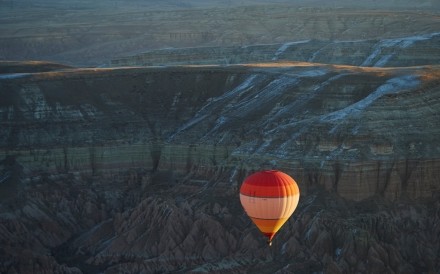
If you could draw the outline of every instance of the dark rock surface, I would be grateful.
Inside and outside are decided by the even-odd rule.
[[[259,62],[266,62],[274,60],[290,60],[331,64],[336,64],[375,67],[390,67],[413,66],[440,64],[440,31],[435,33],[371,40],[364,39],[346,40],[324,40],[310,39],[292,42],[257,45],[218,47],[197,47],[176,49],[172,48],[156,50],[152,50],[139,54],[111,60],[109,66],[125,66],[166,65],[197,64],[218,64],[222,65]]]
[[[356,203],[348,201],[327,192],[317,190],[312,194],[305,196],[294,216],[280,232],[271,248],[267,247],[263,238],[242,211],[234,193],[217,184],[196,195],[185,187],[184,183],[170,184],[154,182],[161,175],[138,169],[120,176],[119,181],[93,177],[46,179],[24,187],[22,194],[11,203],[3,203],[0,227],[1,254],[2,262],[0,270],[5,273],[120,273],[189,272],[240,273],[257,271],[261,273],[309,273],[317,271],[328,273],[420,273],[438,270],[440,205],[438,200],[422,202],[403,200],[392,203],[379,196]]]
[[[326,273],[435,273],[440,267],[439,141],[440,135],[440,69],[436,66],[397,68],[366,68],[346,66],[280,62],[230,66],[198,66],[98,69],[67,69],[49,72],[0,74],[0,267],[1,273],[152,273],[156,272],[269,273],[309,273],[322,271]],[[238,201],[238,188],[244,177],[254,170],[273,167],[284,170],[298,181],[302,194],[297,211],[277,235],[272,248],[267,247],[263,238],[244,213]]]
[[[173,67],[168,68],[78,69],[32,74],[3,74],[0,84],[0,110],[2,121],[0,144],[3,157],[15,157],[19,163],[23,163],[27,172],[52,171],[61,172],[88,171],[95,174],[116,168],[145,167],[154,170],[173,170],[198,173],[204,176],[220,176],[226,170],[251,170],[266,165],[285,169],[295,174],[305,191],[309,185],[322,185],[345,197],[358,200],[377,194],[394,199],[406,194],[413,198],[430,197],[438,190],[439,122],[439,68],[434,66],[385,69],[299,63],[266,63],[244,66]],[[230,179],[235,186],[240,180]]]
[[[47,60],[80,66],[99,66],[107,64],[111,60],[134,55],[147,51],[166,48],[219,47],[232,48],[247,52],[239,47],[266,44],[281,44],[312,39],[317,40],[310,49],[317,51],[325,45],[336,41],[349,41],[366,40],[366,44],[375,44],[384,39],[433,34],[440,31],[439,4],[435,1],[384,0],[354,1],[350,0],[336,1],[257,1],[263,5],[256,5],[257,0],[223,1],[184,1],[180,0],[158,1],[131,0],[93,1],[40,0],[36,3],[20,0],[2,0],[0,4],[0,60]],[[342,51],[334,51],[335,57],[343,59],[350,54],[359,54],[350,47],[350,42],[336,43]],[[246,58],[233,53],[222,60],[214,61],[238,63],[237,59],[243,59],[242,63],[247,63]],[[261,61],[265,56],[252,53],[253,61]],[[322,50],[320,55],[333,52],[326,47]],[[309,56],[308,50],[304,50],[297,55]],[[313,62],[324,62],[314,57]],[[409,51],[401,50],[403,56]],[[360,47],[360,54],[366,49]],[[178,50],[173,54],[180,55]]]

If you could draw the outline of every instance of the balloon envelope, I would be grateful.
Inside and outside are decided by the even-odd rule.
[[[268,239],[268,243],[271,244],[271,240],[277,232],[293,213],[297,206],[299,201],[299,189],[293,178],[283,172],[275,170],[267,170],[254,173],[245,179],[240,189],[240,200],[243,207],[247,214],[259,229]]]

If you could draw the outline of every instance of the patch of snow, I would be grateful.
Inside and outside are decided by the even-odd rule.
[[[220,116],[216,121],[214,128],[209,132],[213,132],[219,129],[222,125],[226,123],[228,119],[224,116]],[[209,133],[208,134],[209,136]]]
[[[11,176],[11,172],[9,171],[5,172],[4,174],[0,174],[0,184],[7,181],[10,177]]]
[[[182,95],[182,92],[179,92],[174,96],[173,101],[171,107],[175,107],[179,101]]]
[[[300,79],[293,77],[284,75],[280,78],[278,78],[272,81],[260,91],[254,97],[247,100],[244,100],[234,106],[234,111],[230,113],[235,117],[244,117],[249,114],[258,109],[260,109],[261,105],[265,105],[272,101],[276,101],[279,96],[285,92],[287,87],[298,84]]]
[[[308,62],[314,62],[314,61],[318,55],[319,54],[327,47],[332,44],[326,44],[325,46],[314,52],[310,58],[309,57]]]
[[[352,129],[352,133],[353,135],[357,135],[359,132],[360,126],[358,125],[356,126]]]
[[[286,140],[285,142],[278,146],[278,148],[274,149],[273,148],[273,152],[277,155],[278,158],[282,159],[286,159],[286,157],[289,157],[290,153],[289,151],[292,146],[292,140],[288,139],[290,140]]]
[[[324,68],[314,68],[316,69],[305,70],[298,73],[293,74],[298,77],[317,77],[325,75],[328,73],[328,70]]]
[[[369,66],[373,65],[373,62],[382,52],[382,50],[389,48],[393,48],[394,47],[402,49],[407,48],[413,45],[414,43],[431,39],[439,35],[440,35],[440,32],[433,33],[424,35],[419,35],[407,37],[400,38],[384,39],[380,41],[374,46],[373,51],[360,66]],[[391,57],[395,55],[394,51],[392,54],[387,55],[383,56],[380,60],[375,63],[374,66],[378,67],[379,66],[384,66]]]
[[[45,98],[39,87],[34,85],[30,85],[22,88],[19,92],[21,98],[24,103],[20,108],[24,115],[27,119],[43,119],[47,117],[51,110],[45,99]]]
[[[392,54],[388,54],[381,57],[374,65],[374,67],[381,67],[385,66],[388,62],[395,54],[394,53]]]
[[[335,121],[343,119],[351,115],[355,115],[359,113],[370,105],[375,101],[385,95],[392,94],[396,94],[405,89],[409,89],[417,87],[420,83],[418,77],[411,75],[402,76],[393,78],[389,80],[384,84],[379,87],[373,92],[363,99],[343,109],[333,112],[321,117],[320,121]]]
[[[81,107],[82,112],[84,112],[88,117],[92,117],[96,116],[96,115],[98,112],[94,106],[90,104],[82,104]]]
[[[72,106],[61,106],[61,105],[58,101],[55,106],[55,114],[57,118],[58,118],[79,119],[83,118],[83,115],[79,109],[76,109]]]
[[[9,121],[13,119],[14,115],[14,107],[12,106],[8,106],[10,107],[0,108],[0,119],[4,118]]]
[[[440,32],[435,32],[437,33],[432,33],[430,34],[413,36],[407,37],[400,39],[400,47],[403,48],[407,48],[411,46],[415,43],[421,41],[428,40],[440,35]]]
[[[253,87],[255,81],[259,75],[255,74],[250,76],[246,79],[239,85],[233,89],[231,91],[227,92],[221,96],[214,98],[213,98],[212,102],[216,102],[228,98],[232,97],[236,95]]]
[[[379,43],[379,45],[375,46],[374,50],[373,51],[366,59],[361,65],[362,66],[369,66],[376,57],[382,52],[382,48]]]
[[[304,41],[289,42],[285,43],[278,48],[274,55],[276,55],[271,59],[274,60],[278,60],[279,56],[285,52],[289,47],[293,45],[300,44],[308,43],[311,40],[302,40]]]
[[[0,80],[5,79],[15,79],[22,78],[28,75],[31,75],[28,73],[11,73],[9,74],[0,74]]]
[[[260,145],[256,151],[257,152],[264,152],[266,149],[267,148],[269,147],[272,141],[271,137],[270,139],[264,141],[263,144]]]
[[[188,129],[193,126],[197,124],[210,115],[214,112],[221,111],[221,109],[216,108],[226,105],[226,101],[235,99],[238,95],[242,94],[248,91],[258,83],[264,80],[266,78],[260,74],[253,74],[248,77],[240,84],[231,90],[225,93],[220,96],[210,99],[207,104],[201,107],[201,108],[195,115],[195,116],[179,128],[177,130],[169,139],[171,139],[181,132]],[[219,127],[226,122],[226,118],[222,117],[214,127],[215,128]]]
[[[393,47],[398,46],[398,45],[402,40],[402,38],[398,39],[400,38],[396,38],[392,39],[384,39],[379,42],[380,46],[386,48],[386,47],[390,48],[388,47]]]
[[[229,183],[234,184],[232,183],[236,183],[237,180],[236,180],[238,173],[238,169],[236,168],[235,167],[232,173],[229,178]]]
[[[335,254],[336,258],[339,258],[342,254],[342,248],[336,248],[335,250]]]
[[[245,92],[252,88],[257,82],[257,78],[259,81],[264,80],[264,77],[261,76],[263,75],[253,74],[243,81],[243,82],[233,89],[227,92],[220,96],[213,98],[210,99],[208,103],[204,106],[197,112],[196,116],[204,112],[207,108],[212,108],[214,104],[222,101],[231,99],[237,96],[237,95]]]
[[[193,126],[201,121],[209,115],[207,114],[203,114],[205,115],[201,115],[192,119],[186,123],[181,127],[178,130],[176,134],[179,132],[183,131]],[[175,135],[174,133],[173,137]]]
[[[285,118],[288,124],[284,123],[271,130],[271,133],[275,133],[278,129],[281,131],[285,131],[287,125],[294,125],[291,123],[295,123],[295,118],[297,114],[299,109],[300,109],[304,106],[311,100],[321,93],[326,87],[334,81],[350,74],[346,73],[340,74],[331,77],[325,81],[315,87],[311,92],[305,93],[299,96],[294,100],[290,103],[281,108],[267,119],[266,124],[273,123],[271,122]]]
[[[232,151],[231,156],[239,156],[243,154],[250,154],[254,149],[257,145],[257,140],[255,139],[249,142],[244,144],[237,148]]]

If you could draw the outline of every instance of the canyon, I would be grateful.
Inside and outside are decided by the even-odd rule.
[[[219,272],[240,273],[257,269],[265,273],[297,271],[306,273],[322,270],[331,273],[359,271],[402,272],[430,271],[438,268],[439,174],[439,85],[440,67],[432,66],[380,68],[284,61],[236,65],[137,67],[77,69],[50,64],[3,63],[0,81],[2,129],[1,139],[2,195],[1,214],[2,272],[121,272]],[[269,249],[245,215],[238,202],[238,189],[244,177],[256,169],[282,169],[297,179],[302,195],[298,211],[276,239],[273,249]],[[41,71],[32,73],[22,69],[30,66]],[[415,248],[420,252],[416,257],[409,251]]]
[[[434,1],[385,1],[378,3],[372,0],[360,4],[344,1],[270,5],[248,1],[217,4],[211,1],[116,1],[111,4],[41,0],[31,5],[23,1],[0,2],[0,60],[0,273],[433,273],[440,270],[440,33],[438,7]],[[246,215],[239,201],[239,188],[244,179],[253,172],[261,169],[278,169],[291,175],[297,182],[301,192],[298,208],[276,236],[271,247]],[[15,18],[21,8],[21,21]]]
[[[253,1],[183,1],[131,1],[115,0],[110,3],[101,1],[77,1],[73,3],[66,1],[39,0],[33,6],[25,0],[13,0],[16,6],[9,6],[0,1],[0,60],[44,60],[79,66],[105,66],[112,60],[161,49],[175,49],[176,51],[166,51],[161,53],[175,55],[178,49],[201,47],[230,49],[249,46],[286,43],[309,40],[318,40],[310,50],[328,41],[340,41],[373,40],[388,39],[438,33],[440,21],[438,4],[427,1],[376,1],[372,0],[354,4],[340,0],[329,3],[325,1],[297,1],[293,3],[265,4],[258,5]],[[370,6],[369,8],[355,7],[360,5]]]

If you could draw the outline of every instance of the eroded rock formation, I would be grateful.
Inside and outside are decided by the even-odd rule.
[[[0,10],[2,30],[0,37],[0,60],[48,60],[81,66],[100,66],[117,57],[124,57],[155,49],[172,48],[213,47],[232,47],[246,53],[258,44],[281,44],[312,39],[321,40],[309,46],[312,51],[318,51],[330,41],[345,41],[368,40],[366,44],[375,43],[382,39],[431,34],[439,31],[438,4],[433,1],[373,1],[318,1],[279,1],[275,2],[259,1],[262,5],[256,5],[256,1],[186,1],[188,5],[181,1],[115,1],[111,3],[56,1],[49,1],[33,5],[20,1],[0,1]],[[325,57],[335,62],[342,60],[349,54],[361,54],[365,48],[353,52],[349,42],[336,45],[337,50],[333,51],[335,58]],[[155,61],[168,53],[175,56],[165,56],[178,63],[181,50],[154,52],[155,55],[162,53],[160,57],[149,55]],[[240,58],[246,63],[248,59],[233,53],[222,60],[213,60],[222,63],[228,62],[237,63]],[[254,50],[253,61],[261,61],[274,51],[263,53]],[[321,62],[325,53],[332,53],[325,47],[313,62]],[[310,56],[308,49],[295,52],[303,61],[303,56]],[[242,46],[251,46],[248,50],[239,48]],[[200,8],[189,9],[193,4]],[[215,56],[210,54],[205,62]],[[402,56],[408,52],[402,49]],[[229,61],[230,55],[235,57]],[[188,60],[188,56],[182,58]]]
[[[291,62],[227,66],[197,66],[104,69],[77,69],[32,73],[4,73],[0,75],[0,183],[1,202],[0,207],[0,273],[40,273],[201,272],[237,273],[246,272],[279,273],[324,271],[328,273],[407,273],[435,271],[439,269],[439,154],[440,69],[436,66],[397,68],[371,68]],[[245,215],[238,201],[238,187],[247,174],[259,168],[277,168],[291,174],[298,182],[303,194],[297,212],[276,237],[273,248],[269,249],[255,227]]]
[[[257,45],[218,47],[197,47],[178,49],[166,49],[152,50],[132,56],[115,59],[110,62],[110,66],[128,66],[198,64],[219,64],[223,65],[256,62],[266,62],[274,60],[290,60],[334,64],[340,64],[362,66],[386,67],[426,65],[440,64],[440,32],[435,33],[371,40],[359,39],[343,41],[309,39],[291,42]]]

